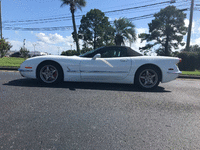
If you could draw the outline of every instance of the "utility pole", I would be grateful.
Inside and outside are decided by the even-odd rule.
[[[0,1],[0,28],[1,40],[3,38],[2,33],[2,23],[1,10],[1,0]]]
[[[187,42],[186,47],[186,51],[189,51],[190,44],[191,32],[192,27],[193,15],[194,4],[194,0],[191,0],[191,4],[190,13],[190,17],[188,29]]]
[[[25,43],[26,39],[24,39],[23,42],[23,47],[25,50]]]
[[[35,48],[36,44],[33,44],[34,48],[34,56],[35,54]]]
[[[60,47],[56,47],[58,48],[58,54],[59,56]]]

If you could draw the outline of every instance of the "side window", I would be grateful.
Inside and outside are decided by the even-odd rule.
[[[126,57],[126,49],[122,49],[121,47],[114,47],[116,48],[112,47],[111,48],[107,48],[101,53],[101,57],[104,58],[120,57]]]
[[[89,54],[84,57],[90,58],[94,57],[98,52],[99,51],[95,51],[95,52]]]
[[[111,49],[108,48],[106,49],[101,53],[101,57],[104,58],[109,58],[114,57],[114,51]]]
[[[127,48],[123,47],[119,48],[121,49],[120,57],[127,57]]]

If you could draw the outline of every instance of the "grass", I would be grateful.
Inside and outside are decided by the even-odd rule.
[[[0,66],[3,67],[20,67],[20,64],[24,61],[26,60],[23,58],[8,57],[2,57],[4,58],[0,58]]]
[[[195,75],[200,76],[200,71],[196,70],[197,71],[182,71],[182,75]]]

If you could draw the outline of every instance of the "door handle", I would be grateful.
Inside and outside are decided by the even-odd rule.
[[[127,59],[122,59],[119,61],[123,62],[127,62]]]

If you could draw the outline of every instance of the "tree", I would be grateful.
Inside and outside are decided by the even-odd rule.
[[[23,58],[27,58],[28,56],[29,50],[27,48],[23,47],[21,47],[20,50],[21,55]]]
[[[123,45],[121,44],[125,45],[125,42],[124,42],[126,39],[131,43],[136,40],[136,37],[135,26],[132,22],[125,18],[119,18],[119,19],[114,21],[115,37],[115,44],[118,45]]]
[[[70,50],[64,51],[60,54],[62,55],[69,56],[75,56],[73,55],[79,56],[77,55],[83,54],[87,52],[92,50],[92,48],[83,48],[80,52],[82,53],[78,53],[78,52],[74,50]]]
[[[0,40],[0,56],[1,58],[5,56],[5,54],[9,51],[12,46],[12,45],[3,38],[1,39]]]
[[[199,45],[195,44],[197,45],[191,45],[189,49],[189,52],[200,52],[200,48]],[[188,51],[185,49],[181,50],[184,51]]]
[[[76,45],[77,49],[77,52],[80,53],[79,44],[77,34],[75,19],[74,13],[77,8],[79,8],[81,11],[81,7],[84,7],[86,5],[86,1],[84,0],[61,0],[62,2],[61,7],[63,7],[65,5],[70,5],[70,10],[72,14],[72,21],[74,30],[75,38]]]
[[[114,33],[115,31],[113,27],[109,25],[105,30],[103,37],[104,41],[106,46],[111,46],[115,45],[114,40]]]
[[[142,43],[145,39],[148,43],[144,47],[140,48],[142,52],[143,51],[150,50],[154,47],[156,49],[156,53],[159,55],[169,56],[171,54],[172,48],[177,49],[178,49],[179,45],[184,46],[185,43],[182,42],[183,38],[183,35],[185,35],[187,31],[187,29],[185,26],[184,19],[186,18],[186,14],[179,10],[174,6],[169,6],[167,7],[154,15],[155,19],[150,23],[148,24],[149,28],[149,34],[143,33],[138,36],[142,39]]]
[[[83,54],[87,52],[92,50],[92,48],[86,48],[88,47],[84,48],[81,50],[81,54]]]
[[[60,54],[62,55],[69,56],[79,55],[80,53],[74,50],[66,50],[68,51],[64,51]]]
[[[98,9],[91,9],[85,16],[84,14],[81,20],[81,24],[79,28],[79,32],[78,32],[80,37],[83,41],[84,43],[83,47],[87,47],[90,45],[95,49],[104,45],[111,43],[113,41],[111,40],[113,33],[114,35],[114,31],[113,29],[108,21],[108,17],[104,16],[106,15]],[[107,37],[107,39],[104,38]],[[109,28],[109,33],[108,31]]]

